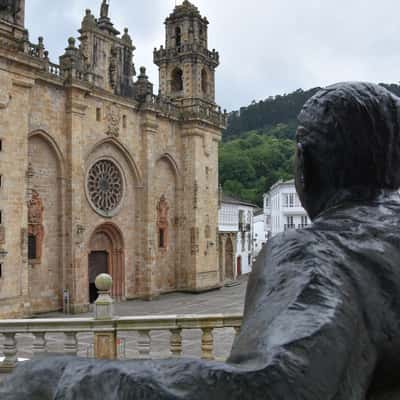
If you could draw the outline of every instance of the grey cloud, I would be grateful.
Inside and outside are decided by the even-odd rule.
[[[215,48],[220,52],[222,63],[217,72],[217,102],[229,109],[236,109],[251,102],[272,95],[291,91],[301,87],[323,86],[337,81],[352,80],[367,80],[375,82],[395,82],[399,81],[400,49],[400,27],[397,16],[400,10],[400,3],[396,0],[367,1],[363,0],[338,0],[331,2],[320,0],[197,0],[193,0],[210,22],[210,48]],[[128,27],[136,45],[135,62],[137,66],[145,65],[152,81],[158,83],[157,69],[152,63],[152,50],[164,42],[164,20],[174,7],[175,0],[111,0],[111,17],[118,28]],[[54,61],[63,51],[70,35],[76,36],[85,8],[91,8],[97,15],[101,0],[27,0],[27,24],[33,41],[38,35],[43,35]]]

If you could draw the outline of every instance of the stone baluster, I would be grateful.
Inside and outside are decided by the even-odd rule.
[[[148,330],[142,330],[137,332],[139,336],[138,343],[138,349],[140,357],[141,358],[148,359],[150,358],[151,348],[151,340],[150,331]]]
[[[180,329],[173,329],[172,331],[171,329],[170,348],[171,352],[174,357],[180,357],[182,354],[182,336],[181,334],[182,330]]]
[[[44,332],[36,332],[34,333],[35,339],[33,345],[33,354],[35,355],[42,354],[47,352],[47,346],[46,333]]]
[[[3,362],[0,366],[0,371],[5,372],[11,372],[15,367],[17,363],[17,348],[16,333],[4,333],[5,339],[3,349],[4,357],[5,357]]]
[[[64,335],[65,335],[64,346],[64,352],[66,355],[75,356],[77,355],[78,351],[77,333],[75,332],[65,332]]]
[[[201,348],[202,352],[202,358],[206,360],[213,360],[214,358],[213,350],[214,346],[213,328],[202,328]]]

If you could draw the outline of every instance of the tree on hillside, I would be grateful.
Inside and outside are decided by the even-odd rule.
[[[297,124],[297,116],[306,101],[320,89],[314,88],[306,91],[300,89],[290,94],[278,95],[258,102],[254,101],[247,107],[243,107],[238,111],[232,112],[229,116],[227,129],[223,135],[223,142],[220,149],[220,182],[225,192],[251,202],[262,205],[262,195],[279,179],[289,179],[293,177],[293,165],[295,144],[294,140]],[[396,95],[400,97],[400,86],[396,84],[380,84]]]

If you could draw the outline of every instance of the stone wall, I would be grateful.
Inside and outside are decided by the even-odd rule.
[[[50,63],[41,40],[37,46],[29,42],[26,31],[19,28],[7,33],[7,46],[0,46],[0,137],[2,144],[0,155],[0,173],[4,180],[0,192],[0,209],[3,215],[0,230],[0,262],[3,266],[0,281],[0,316],[29,315],[33,313],[56,310],[62,308],[63,290],[69,291],[72,312],[88,311],[89,291],[89,255],[100,248],[100,235],[106,235],[109,242],[101,247],[108,253],[109,272],[115,273],[113,293],[120,298],[152,297],[174,290],[200,291],[220,286],[217,249],[218,155],[221,123],[216,122],[206,113],[211,110],[222,121],[212,102],[214,93],[211,87],[209,101],[190,110],[167,99],[154,97],[143,68],[139,80],[123,87],[122,74],[119,89],[112,85],[112,64],[109,58],[93,60],[87,45],[101,38],[103,50],[111,55],[115,46],[125,49],[123,65],[116,65],[129,78],[133,73],[132,56],[133,46],[127,31],[120,38],[107,18],[103,19],[103,28],[99,27],[92,14],[87,12],[83,22],[84,45],[79,49],[72,38],[59,66]],[[121,196],[109,193],[114,184],[90,173],[100,160],[115,166],[116,185],[122,187]],[[191,65],[188,58],[184,67],[188,96],[201,90],[200,65]],[[28,261],[28,234],[35,237],[37,256]],[[106,211],[97,205],[100,197],[108,201],[116,201],[116,207]],[[143,97],[136,97],[131,93],[120,94],[120,89],[143,89]],[[109,194],[99,197],[93,193],[93,185],[98,185]],[[165,228],[164,246],[160,246],[160,226]],[[204,53],[211,64],[215,66],[214,54]],[[89,66],[81,66],[83,61],[96,64],[94,69]],[[210,66],[209,75],[213,84],[214,72]],[[92,180],[92,186],[88,186],[89,175]]]

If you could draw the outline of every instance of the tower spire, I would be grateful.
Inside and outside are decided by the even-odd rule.
[[[165,21],[166,29],[166,44],[154,52],[154,62],[159,67],[160,85],[160,94],[178,101],[192,101],[200,99],[205,102],[215,104],[215,70],[219,64],[219,55],[215,50],[209,51],[208,46],[208,19],[202,16],[197,7],[188,0],[184,0],[181,4],[176,6],[174,10]]]

